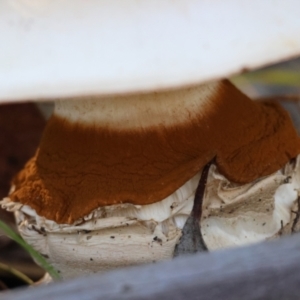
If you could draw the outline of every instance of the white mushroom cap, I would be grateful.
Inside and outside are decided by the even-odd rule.
[[[138,1],[106,0],[102,1],[58,0],[42,0],[38,1],[18,0],[7,0],[0,3],[1,18],[0,23],[1,46],[0,51],[0,100],[4,101],[87,95],[124,93],[165,89],[194,84],[228,76],[246,69],[251,69],[298,55],[300,51],[300,20],[299,16],[300,4],[299,0],[272,1],[250,0],[246,1],[232,0],[215,1],[197,0],[173,1]]]

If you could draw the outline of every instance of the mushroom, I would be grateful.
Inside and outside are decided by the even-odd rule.
[[[209,161],[215,160],[209,169],[203,203],[202,219],[198,221],[208,250],[260,241],[295,229],[292,211],[297,205],[299,182],[298,155],[300,151],[300,141],[288,115],[277,103],[252,101],[228,81],[216,79],[240,69],[246,62],[252,67],[300,53],[300,42],[286,48],[276,30],[270,32],[268,42],[272,42],[273,54],[263,55],[259,47],[253,48],[253,56],[241,55],[233,62],[230,55],[248,46],[247,42],[258,42],[270,25],[262,25],[262,29],[245,38],[239,29],[246,28],[253,21],[252,16],[260,13],[252,1],[249,5],[234,7],[234,1],[227,0],[227,8],[244,25],[237,29],[235,36],[243,39],[234,52],[227,40],[223,41],[227,54],[215,56],[214,51],[219,50],[219,39],[214,39],[215,19],[205,17],[214,8],[203,1],[185,1],[188,18],[183,17],[182,10],[168,0],[164,5],[145,1],[126,8],[118,2],[117,11],[110,2],[92,2],[65,1],[68,13],[61,19],[61,7],[58,1],[46,1],[40,4],[11,7],[6,3],[2,5],[6,22],[11,16],[24,21],[24,14],[33,21],[28,23],[29,32],[23,33],[23,28],[3,28],[11,34],[2,53],[13,46],[15,37],[19,34],[26,36],[23,51],[31,56],[28,47],[43,34],[53,33],[51,40],[37,46],[32,53],[37,58],[28,65],[22,53],[12,64],[2,84],[1,99],[55,98],[55,110],[47,125],[36,154],[13,180],[10,195],[1,201],[2,207],[15,212],[21,235],[67,278],[134,264],[153,262],[173,257],[175,246],[179,243],[186,221],[191,213],[202,170]],[[284,5],[291,8],[284,24],[287,36],[294,37],[296,31],[295,23],[288,21],[295,16],[294,1],[286,1]],[[280,3],[269,5],[254,1],[258,5],[269,12],[265,19],[272,20],[281,12]],[[173,32],[172,25],[181,23],[177,30],[190,29],[170,38],[170,44],[165,44],[164,35]],[[236,24],[219,11],[220,18],[230,23],[216,31],[218,36]],[[64,35],[77,47],[65,54]],[[100,36],[100,44],[82,44],[81,37],[89,42]],[[115,52],[117,41],[123,44],[124,52]],[[157,27],[155,23],[163,17],[165,28]],[[215,64],[211,57],[218,57],[224,65]],[[50,56],[49,62],[42,54],[46,48]],[[182,56],[183,50],[191,50],[188,57]],[[211,43],[212,51],[206,51],[206,43]],[[73,34],[75,28],[80,28],[79,37]],[[54,67],[61,71],[50,77]],[[150,44],[153,40],[159,45],[157,49]],[[199,31],[199,26],[212,30]],[[107,25],[98,27],[100,20]],[[78,71],[72,66],[76,60]],[[121,26],[121,20],[125,20],[126,26]],[[248,17],[241,14],[246,9]],[[78,61],[77,56],[87,59]],[[145,46],[136,46],[138,41]],[[124,34],[129,40],[123,41]]]

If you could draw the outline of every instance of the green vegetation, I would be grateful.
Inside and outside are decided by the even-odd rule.
[[[17,243],[26,250],[39,265],[48,272],[50,276],[54,279],[60,279],[60,276],[58,272],[47,262],[45,258],[41,255],[28,244],[24,241],[20,235],[15,232],[8,226],[3,222],[0,219],[0,228],[6,235]],[[19,275],[22,274],[24,280],[26,276],[23,274],[14,269],[10,268],[10,270],[14,272],[17,271]],[[1,267],[5,267],[5,264],[4,266]]]

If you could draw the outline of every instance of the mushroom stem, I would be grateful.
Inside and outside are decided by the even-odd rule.
[[[291,210],[297,196],[299,166],[291,166],[290,159],[300,154],[300,142],[289,116],[278,104],[254,102],[227,81],[207,85],[157,93],[74,100],[57,101],[55,110],[46,128],[36,155],[15,178],[10,196],[2,201],[0,205],[16,212],[18,227],[22,235],[34,249],[48,256],[53,267],[61,271],[63,278],[73,277],[77,273],[86,274],[103,271],[117,267],[161,260],[174,256],[174,249],[183,232],[182,242],[175,251],[175,255],[209,250],[261,240],[284,232],[291,218]],[[258,206],[257,200],[260,196],[266,206]],[[291,183],[286,183],[286,177],[291,179]],[[202,216],[202,228],[198,225]]]

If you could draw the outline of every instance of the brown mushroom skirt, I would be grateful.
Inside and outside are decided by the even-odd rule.
[[[36,154],[13,180],[14,190],[10,196],[11,200],[29,205],[36,210],[38,214],[58,223],[72,223],[98,207],[122,203],[129,203],[143,205],[160,201],[172,193],[202,169],[205,164],[215,157],[216,164],[220,172],[230,180],[237,183],[246,183],[279,170],[289,161],[300,153],[300,141],[288,115],[277,103],[264,102],[260,103],[251,100],[227,81],[222,81],[213,95],[209,106],[204,112],[202,108],[192,116],[179,124],[163,125],[159,124],[141,128],[112,128],[75,122],[54,114],[49,121]]]

